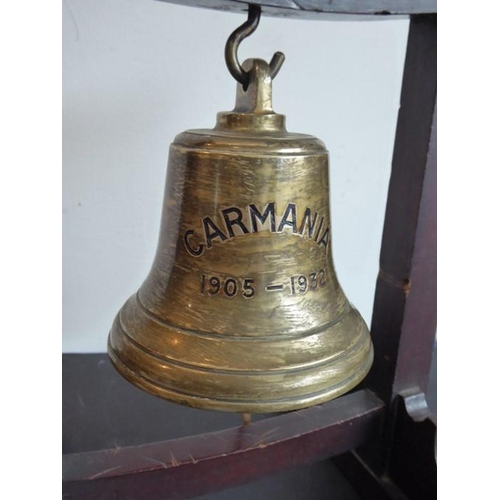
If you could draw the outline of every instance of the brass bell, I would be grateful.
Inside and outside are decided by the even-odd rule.
[[[108,353],[117,370],[133,384],[157,396],[185,405],[214,410],[256,413],[294,410],[327,401],[349,391],[365,377],[372,363],[373,349],[367,326],[356,309],[347,300],[336,277],[331,250],[331,224],[329,210],[328,153],[323,143],[313,136],[286,132],[284,116],[273,111],[271,100],[271,82],[276,70],[261,59],[249,59],[242,65],[249,81],[238,85],[235,110],[219,113],[214,130],[189,130],[177,136],[170,148],[165,197],[158,248],[151,271],[139,291],[128,300],[117,315],[109,336]]]

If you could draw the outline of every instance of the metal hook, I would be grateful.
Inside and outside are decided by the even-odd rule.
[[[249,75],[241,66],[238,60],[237,53],[238,48],[241,42],[255,31],[260,21],[261,7],[250,3],[248,11],[248,17],[247,21],[235,30],[229,37],[226,43],[225,50],[225,59],[228,69],[231,74],[243,87],[246,91],[249,83]],[[270,75],[272,79],[277,75],[285,59],[284,53],[276,52],[273,56],[269,64],[270,68]]]

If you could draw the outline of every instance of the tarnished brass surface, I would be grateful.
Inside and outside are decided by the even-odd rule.
[[[116,368],[131,382],[155,395],[190,406],[216,410],[256,413],[293,410],[323,402],[343,394],[361,381],[371,366],[373,354],[369,332],[359,313],[347,300],[337,280],[332,261],[329,204],[328,153],[320,140],[308,135],[287,133],[284,117],[272,111],[270,65],[255,58],[242,65],[251,76],[247,92],[239,84],[234,111],[218,114],[216,127],[212,130],[191,130],[178,135],[171,146],[161,229],[157,252],[151,271],[139,291],[128,300],[115,319],[109,338],[108,352]]]

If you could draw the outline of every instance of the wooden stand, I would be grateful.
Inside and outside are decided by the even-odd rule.
[[[287,468],[331,457],[364,499],[431,499],[436,497],[435,419],[428,407],[425,397],[435,338],[436,316],[436,19],[434,2],[413,1],[399,113],[389,189],[371,332],[375,351],[374,366],[361,388],[326,404],[290,413],[262,417],[243,427],[238,415],[222,414],[186,408],[153,398],[124,381],[113,371],[105,355],[63,355],[63,496],[67,499],[182,499],[246,483]],[[362,14],[405,14],[384,8],[384,2],[337,2],[303,1],[305,13],[321,10]],[[352,3],[369,4],[373,9],[352,7]],[[221,0],[222,4],[241,6],[240,2]],[[203,0],[190,2],[203,5]]]

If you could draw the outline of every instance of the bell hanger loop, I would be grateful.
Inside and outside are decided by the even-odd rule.
[[[225,60],[229,71],[234,78],[242,85],[245,91],[248,87],[250,78],[249,73],[244,70],[238,60],[237,52],[241,42],[255,31],[259,24],[261,13],[261,6],[250,4],[248,10],[248,17],[247,21],[235,30],[229,37],[225,46]],[[269,64],[270,70],[270,75],[272,79],[277,75],[285,59],[283,52],[276,52],[273,56]]]

